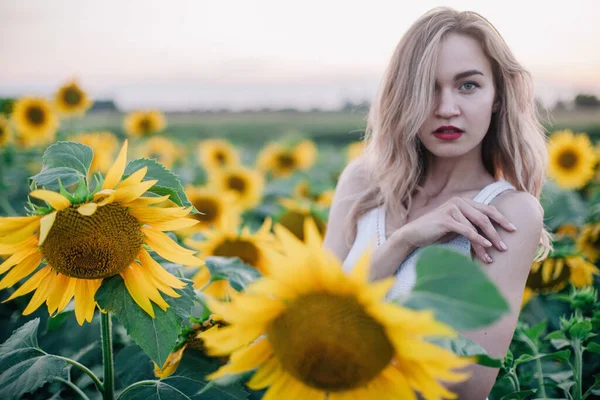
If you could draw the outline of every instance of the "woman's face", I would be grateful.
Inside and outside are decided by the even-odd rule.
[[[419,137],[425,147],[437,157],[454,157],[461,156],[479,147],[490,125],[493,104],[495,96],[494,81],[490,62],[477,41],[469,36],[458,34],[449,34],[442,42],[436,74],[434,101],[433,109],[419,133]]]

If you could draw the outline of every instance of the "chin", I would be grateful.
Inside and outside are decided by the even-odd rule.
[[[427,146],[427,150],[435,156],[441,158],[454,158],[463,156],[470,152],[473,148],[472,146],[468,146],[463,143],[450,142],[448,143],[437,144],[433,146]]]

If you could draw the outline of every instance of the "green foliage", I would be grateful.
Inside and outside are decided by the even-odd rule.
[[[457,355],[467,357],[475,357],[477,364],[492,368],[498,368],[502,367],[503,360],[491,357],[488,354],[483,348],[471,340],[459,334],[459,336],[455,338],[438,338],[430,339],[429,341],[439,346],[450,350]]]
[[[169,195],[171,200],[180,206],[188,207],[192,206],[188,200],[181,182],[177,176],[167,169],[161,164],[154,160],[147,159],[146,158],[133,160],[127,164],[124,174],[129,175],[138,170],[144,167],[147,167],[147,172],[145,176],[145,180],[157,180],[158,182],[151,188],[147,191],[160,195]]]
[[[69,380],[69,365],[63,360],[48,354],[38,347],[37,336],[37,330],[39,323],[39,318],[25,324],[15,331],[11,337],[0,346],[0,399],[18,399],[26,393],[32,393],[46,383],[58,378],[65,380]]]
[[[417,276],[416,283],[408,298],[404,301],[403,305],[417,310],[429,309],[434,311],[436,318],[458,330],[467,330],[487,326],[509,311],[509,306],[494,284],[475,262],[465,255],[454,250],[438,245],[432,245],[423,249],[418,259],[416,268]]]
[[[163,365],[177,341],[178,335],[189,319],[195,295],[190,281],[185,281],[189,284],[184,288],[177,291],[182,297],[174,298],[163,295],[170,308],[163,311],[153,304],[155,315],[155,319],[150,316],[134,302],[125,285],[123,279],[119,276],[115,276],[104,281],[96,296],[96,300],[102,309],[115,315],[131,337],[148,355],[151,359],[159,365]]]
[[[211,282],[218,280],[227,279],[233,288],[238,291],[244,290],[251,282],[257,279],[261,276],[257,269],[244,263],[238,258],[231,258],[215,256],[211,256],[204,259],[211,276]]]

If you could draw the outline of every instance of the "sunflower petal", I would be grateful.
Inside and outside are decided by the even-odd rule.
[[[74,289],[75,305],[75,314],[78,324],[82,326],[85,321],[92,322],[94,312],[96,307],[95,296],[96,292],[102,283],[102,279],[85,279],[71,278],[76,280]]]
[[[42,259],[42,254],[39,252],[34,252],[9,271],[0,282],[0,289],[3,289],[12,286],[19,281],[32,273],[39,265]]]
[[[33,190],[29,195],[36,198],[43,200],[47,203],[54,209],[58,211],[65,209],[71,206],[71,202],[65,197],[58,193],[52,191],[39,189],[41,190]]]
[[[14,266],[18,264],[26,258],[37,251],[37,248],[30,248],[14,253],[11,257],[7,258],[0,266],[0,275],[6,272]]]
[[[7,234],[20,229],[28,225],[34,221],[40,219],[40,216],[31,216],[29,217],[0,217],[0,236]]]
[[[92,202],[90,203],[82,204],[81,206],[77,208],[78,213],[84,216],[90,216],[94,214],[98,208],[99,204]]]
[[[26,240],[33,235],[39,228],[40,224],[40,220],[36,220],[18,230],[13,232],[9,236],[0,237],[0,244],[7,244],[5,245],[17,244]]]
[[[114,189],[117,185],[121,179],[125,169],[127,158],[127,150],[128,142],[129,141],[125,140],[117,158],[115,162],[108,171],[102,187],[102,189]]]
[[[173,231],[188,228],[193,226],[199,223],[200,221],[189,218],[179,218],[181,219],[176,219],[169,221],[158,222],[151,224],[152,228],[162,231]]]
[[[186,286],[186,284],[168,272],[156,261],[155,261],[145,249],[142,249],[138,255],[138,257],[143,267],[148,269],[152,275],[162,282],[174,288],[180,289]]]
[[[147,166],[145,166],[134,172],[127,178],[119,183],[118,188],[124,188],[137,185],[142,181],[145,176],[147,172]]]
[[[37,289],[41,282],[52,272],[52,268],[50,266],[46,266],[38,271],[25,282],[7,299],[3,301],[3,303],[31,292]]]
[[[115,194],[114,201],[126,203],[142,196],[144,193],[158,182],[158,180],[148,180],[135,185],[128,186],[124,188],[116,188]]]
[[[194,256],[195,251],[183,248],[172,240],[171,238],[162,232],[143,227],[141,229],[145,235],[147,244],[162,257],[170,261],[181,264],[191,266],[198,266],[203,265],[203,261],[201,259]]]
[[[53,225],[57,215],[57,211],[55,211],[42,217],[40,221],[40,230],[38,242],[38,246],[41,246],[44,242],[50,230]]]
[[[208,379],[216,379],[227,375],[245,372],[256,368],[265,362],[272,356],[273,352],[270,344],[266,338],[263,338],[243,349],[238,350],[232,354],[229,364],[222,367],[214,373],[208,376]]]

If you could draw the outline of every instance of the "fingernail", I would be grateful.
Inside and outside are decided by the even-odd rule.
[[[501,242],[500,240],[499,245],[502,250],[507,250],[507,248],[506,244],[502,241]]]
[[[491,263],[493,261],[490,255],[486,254],[485,257],[486,261],[489,263]]]
[[[492,244],[489,240],[485,240],[484,243],[487,247],[491,247],[492,245]]]
[[[516,226],[514,224],[510,223],[509,226],[512,230],[517,230]]]

